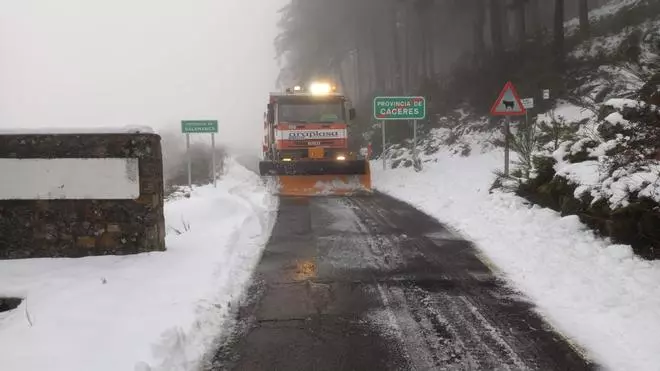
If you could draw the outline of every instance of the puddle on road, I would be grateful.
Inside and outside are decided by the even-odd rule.
[[[315,260],[303,260],[301,261],[296,261],[296,269],[294,277],[294,281],[304,281],[317,278],[317,266]]]

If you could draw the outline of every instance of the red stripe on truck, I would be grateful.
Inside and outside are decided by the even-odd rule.
[[[324,124],[318,123],[303,123],[305,124],[299,123],[280,123],[274,127],[277,130],[307,130],[330,129],[346,129],[348,125],[341,123]]]
[[[277,140],[276,144],[278,149],[301,149],[313,147],[336,148],[347,148],[347,139],[333,139],[329,140],[325,140]]]

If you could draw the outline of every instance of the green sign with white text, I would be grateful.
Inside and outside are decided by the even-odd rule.
[[[395,97],[376,97],[373,104],[374,118],[377,120],[423,120],[426,116],[426,101],[424,97],[418,96],[411,96]]]
[[[182,133],[218,133],[218,120],[187,120],[181,122],[181,127]]]

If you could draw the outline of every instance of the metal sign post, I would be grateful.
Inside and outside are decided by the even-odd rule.
[[[417,158],[417,120],[413,120],[413,158],[416,162]]]
[[[520,99],[515,88],[511,82],[507,82],[504,87],[499,96],[491,108],[491,115],[498,116],[506,116],[505,127],[505,140],[504,169],[505,175],[509,176],[510,138],[510,116],[521,116],[526,114],[527,112],[523,103]]]
[[[419,158],[418,150],[417,145],[418,145],[417,138],[417,120],[413,120],[413,159],[414,169],[417,171],[421,171],[422,167]]]
[[[187,160],[188,180],[188,184],[189,188],[192,188],[191,162],[190,145],[190,134],[186,132],[186,148]]]
[[[505,120],[505,157],[504,162],[505,160],[504,171],[507,176],[509,174],[510,154],[510,123],[511,121],[509,116],[507,116]]]
[[[213,184],[215,189],[217,186],[217,179],[216,172],[217,174],[216,167],[216,157],[215,142],[214,133],[211,133],[212,153],[212,168]]]
[[[529,110],[534,108],[534,98],[525,98],[523,99],[522,100],[523,106],[525,109],[525,119],[526,129],[528,130],[530,129],[529,125],[528,116]]]
[[[529,127],[528,112],[529,111],[526,111],[525,116],[525,122],[526,128],[528,131]]]
[[[386,171],[386,155],[385,151],[386,147],[385,124],[385,120],[381,121],[382,133],[382,155],[383,171]]]
[[[375,97],[373,104],[373,115],[375,119],[381,121],[382,126],[383,146],[383,170],[386,170],[385,149],[386,140],[385,139],[385,121],[408,120],[413,120],[414,124],[413,157],[416,162],[416,147],[417,143],[416,136],[416,121],[426,119],[426,99],[421,96],[385,96],[383,97]]]
[[[211,133],[212,149],[212,168],[214,188],[216,185],[216,155],[214,134],[218,132],[218,120],[185,120],[181,122],[181,127],[182,133],[186,134],[186,148],[188,160],[188,182],[189,188],[192,188],[192,161],[190,151],[190,133]]]

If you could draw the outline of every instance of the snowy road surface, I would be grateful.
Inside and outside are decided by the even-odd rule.
[[[434,219],[393,198],[378,193],[373,196],[345,198],[281,198],[278,218],[232,331],[223,340],[212,362],[204,367],[208,370],[347,370],[440,369],[583,370],[596,368],[584,359],[536,314],[530,304],[494,276],[470,244],[451,233]]]
[[[494,178],[494,171],[503,167],[503,153],[501,149],[479,153],[476,145],[472,155],[466,157],[443,151],[424,164],[424,171],[418,172],[404,168],[382,171],[378,162],[373,164],[373,182],[377,190],[405,201],[432,216],[464,238],[468,240],[498,268],[498,274],[534,302],[537,310],[555,327],[600,365],[609,370],[658,371],[660,362],[660,343],[657,339],[660,332],[660,261],[646,261],[634,255],[631,247],[597,236],[574,215],[562,216],[557,212],[534,205],[513,194],[498,192],[490,194],[488,189]]]

